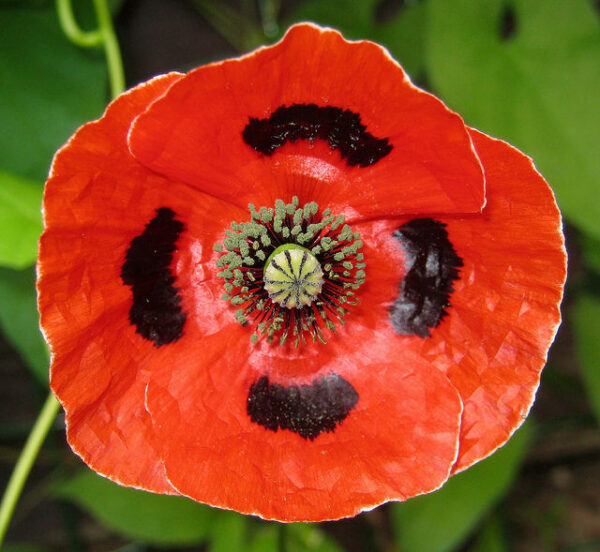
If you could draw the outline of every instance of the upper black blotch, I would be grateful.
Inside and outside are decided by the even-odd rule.
[[[177,341],[183,334],[183,327],[187,316],[180,308],[181,299],[178,294],[178,288],[174,287],[175,277],[171,272],[170,267],[177,240],[184,228],[183,223],[175,219],[175,213],[169,208],[163,207],[156,210],[156,215],[146,226],[142,234],[133,239],[126,253],[126,259],[122,267],[121,276],[123,283],[131,287],[133,295],[133,304],[129,313],[129,319],[141,336],[148,340],[153,341],[156,347]]]
[[[341,423],[358,402],[358,394],[351,384],[335,373],[316,380],[311,385],[285,386],[278,384],[271,384],[267,376],[262,377],[252,384],[247,401],[247,412],[253,422],[257,423],[270,430],[286,429],[296,433],[302,437],[312,440],[322,433],[334,431],[337,424]]]
[[[244,141],[254,149],[266,155],[272,155],[275,150],[289,141],[294,142],[300,139],[313,141],[317,139],[326,140],[332,149],[338,149],[348,165],[366,167],[375,163],[387,155],[393,148],[387,138],[379,139],[370,134],[362,123],[359,114],[333,106],[320,107],[314,104],[294,104],[289,106],[282,106],[273,112],[269,118],[261,119],[251,118],[242,133]]]
[[[390,309],[392,325],[397,333],[405,335],[429,336],[431,328],[437,327],[445,315],[450,304],[450,296],[453,291],[453,282],[459,278],[459,269],[463,264],[462,260],[457,254],[449,240],[444,224],[431,218],[414,219],[403,225],[393,235],[400,243],[407,254],[407,272],[400,286],[400,294]]]

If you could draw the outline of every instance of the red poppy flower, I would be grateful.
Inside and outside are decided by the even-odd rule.
[[[507,440],[529,411],[549,346],[556,331],[565,272],[565,256],[560,217],[551,191],[529,159],[512,147],[468,127],[436,98],[415,87],[386,51],[371,42],[346,42],[337,32],[307,24],[293,27],[279,43],[240,58],[154,79],[119,96],[99,120],[83,126],[56,155],[44,197],[45,231],[41,240],[38,288],[42,325],[52,351],[51,386],[65,409],[69,444],[94,470],[122,484],[161,493],[181,494],[212,505],[285,521],[333,519],[351,515],[389,500],[401,500],[437,489],[452,475],[493,452]]]

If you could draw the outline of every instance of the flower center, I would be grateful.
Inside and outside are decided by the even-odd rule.
[[[317,204],[312,201],[299,208],[298,198],[294,197],[288,205],[277,199],[274,208],[261,207],[258,211],[250,204],[251,221],[241,223],[232,222],[223,244],[216,244],[214,249],[222,254],[215,263],[222,269],[218,274],[224,281],[225,292],[223,299],[238,307],[235,314],[237,320],[244,326],[254,323],[256,329],[250,338],[256,343],[261,336],[271,343],[277,336],[282,346],[291,336],[295,346],[307,343],[307,337],[325,344],[324,329],[336,332],[335,322],[345,325],[345,316],[350,312],[348,308],[358,303],[355,292],[365,281],[363,254],[358,251],[362,246],[360,235],[345,224],[343,215],[333,216],[328,208],[320,212]]]
[[[263,276],[264,286],[271,300],[286,308],[301,308],[309,305],[316,300],[318,295],[321,291],[324,283],[322,270],[317,258],[304,248],[293,244],[285,244],[275,249],[266,262]]]

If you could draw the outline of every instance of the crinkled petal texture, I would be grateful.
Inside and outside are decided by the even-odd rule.
[[[93,469],[122,484],[162,493],[182,494],[205,503],[281,521],[316,521],[350,516],[389,500],[402,500],[437,489],[452,475],[493,452],[511,436],[530,408],[548,350],[560,320],[559,306],[566,269],[560,216],[551,191],[528,158],[510,146],[469,128],[437,99],[417,89],[384,50],[370,42],[348,43],[337,32],[303,24],[292,28],[282,42],[241,58],[199,68],[187,75],[169,74],[137,87],[114,100],[102,118],[81,128],[55,158],[44,198],[45,229],[40,246],[38,291],[42,325],[52,352],[51,386],[65,408],[70,445]],[[295,197],[345,215],[362,237],[366,279],[344,324],[326,335],[328,344],[250,341],[256,322],[243,326],[236,320],[236,308],[226,301],[215,244],[223,242],[231,222],[249,221],[247,202],[266,207]],[[436,319],[415,336],[392,313],[400,300],[423,304],[423,298],[405,297],[416,259],[427,258],[424,275],[440,266],[426,235],[419,238],[427,251],[410,250],[398,231],[417,219],[434,220],[457,257],[456,274]],[[271,386],[256,411],[249,412],[258,382]],[[436,295],[436,277],[412,286]],[[342,407],[344,413],[327,426],[321,420]],[[298,431],[318,425],[317,433]]]
[[[198,68],[172,87],[162,100],[153,103],[137,120],[131,130],[129,141],[132,154],[149,168],[245,208],[248,202],[271,206],[276,198],[290,196],[290,174],[312,174],[334,184],[317,191],[328,199],[328,205],[335,211],[366,218],[427,212],[479,212],[484,204],[484,177],[468,133],[461,119],[436,98],[414,87],[402,69],[382,47],[369,42],[348,43],[335,31],[306,24],[293,27],[278,45],[260,49],[248,56]],[[299,104],[338,107],[358,115],[370,134],[381,139],[387,138],[394,147],[384,160],[365,167],[348,167],[338,152],[326,147],[320,139],[284,144],[273,156],[259,155],[243,141],[241,132],[252,118],[267,118],[280,107]],[[295,126],[310,125],[312,119],[305,120],[294,119]],[[331,142],[338,142],[343,131],[330,134]],[[263,186],[248,188],[248,180],[260,182]],[[348,197],[352,197],[352,210],[348,209]]]

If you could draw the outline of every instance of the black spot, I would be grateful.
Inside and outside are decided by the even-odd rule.
[[[269,118],[261,119],[251,118],[242,133],[244,141],[257,151],[269,156],[288,141],[293,142],[301,139],[313,141],[319,139],[327,141],[332,149],[338,149],[348,165],[353,166],[367,167],[377,162],[388,154],[393,148],[387,138],[379,139],[370,134],[361,122],[360,116],[352,111],[330,106],[320,107],[314,104],[294,104],[289,106],[282,106],[273,112]]]
[[[505,5],[501,13],[500,17],[499,32],[502,39],[506,41],[510,39],[515,35],[517,28],[517,23],[515,11],[512,5]]]
[[[247,412],[252,421],[272,431],[286,429],[298,434],[304,438],[312,440],[323,432],[332,432],[346,417],[358,402],[358,394],[351,384],[335,373],[316,380],[311,385],[287,386],[276,384],[270,384],[267,376],[262,377],[252,384],[247,401]]]
[[[156,215],[146,226],[142,234],[133,239],[126,253],[126,259],[122,267],[121,277],[124,284],[131,287],[133,295],[133,304],[129,313],[129,321],[136,326],[136,331],[144,338],[154,342],[156,347],[175,342],[182,336],[186,315],[180,308],[181,299],[178,293],[178,288],[174,287],[175,277],[169,268],[171,263],[177,240],[184,228],[183,223],[175,219],[175,214],[171,209],[163,207],[156,210]]]
[[[462,260],[457,254],[449,240],[444,224],[431,218],[413,219],[400,227],[393,235],[406,251],[408,270],[400,286],[400,294],[390,309],[391,321],[396,333],[404,335],[416,335],[420,337],[429,337],[431,328],[436,328],[447,313],[446,309],[450,306],[450,296],[453,291],[453,282],[459,278],[459,269],[463,264]]]

